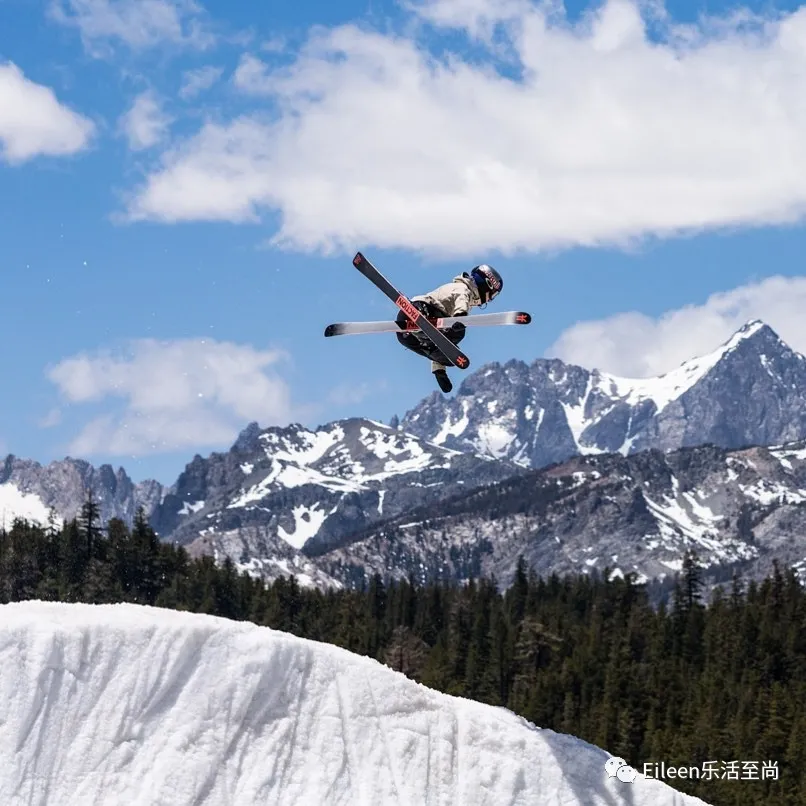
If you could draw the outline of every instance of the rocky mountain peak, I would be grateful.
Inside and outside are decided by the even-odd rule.
[[[315,579],[314,568],[301,552],[312,555],[341,544],[374,521],[455,492],[458,484],[471,486],[494,482],[521,471],[509,463],[492,463],[481,457],[434,445],[392,427],[364,418],[348,418],[310,429],[300,424],[262,429],[248,426],[229,451],[191,462],[154,511],[152,521],[159,533],[198,550],[232,556],[240,564],[266,576],[293,569]],[[251,563],[256,558],[266,559],[265,563]]]
[[[0,466],[0,525],[10,525],[9,520],[16,516],[45,524],[53,512],[56,522],[69,520],[78,515],[91,492],[99,508],[101,521],[106,522],[113,517],[131,523],[140,506],[149,515],[157,505],[162,495],[162,485],[152,479],[135,484],[121,466],[116,470],[108,464],[95,467],[85,460],[67,457],[44,466],[37,462],[7,455]]]
[[[690,360],[662,376],[650,378],[625,378],[600,370],[570,365],[558,359],[537,359],[530,365],[520,361],[487,364],[465,379],[453,398],[434,393],[400,419],[401,429],[445,447],[467,450],[537,468],[561,461],[574,455],[613,452],[627,454],[654,447],[664,450],[708,442],[731,448],[747,444],[791,441],[806,436],[806,409],[801,392],[806,386],[806,362],[761,320],[751,320],[714,351]]]
[[[247,454],[258,449],[261,429],[258,423],[253,421],[241,431],[232,448],[234,452]]]

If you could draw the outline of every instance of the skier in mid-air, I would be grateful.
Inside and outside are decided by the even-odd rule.
[[[499,273],[489,265],[481,264],[471,270],[455,277],[452,282],[443,285],[427,294],[411,297],[411,303],[429,319],[448,317],[467,316],[473,307],[483,307],[500,293],[504,284]],[[431,369],[441,390],[448,394],[453,388],[446,369],[449,363],[436,346],[419,331],[397,333],[398,341],[408,349],[431,360]],[[463,323],[456,323],[441,332],[454,344],[461,342],[467,332]],[[408,317],[401,311],[396,320],[400,328],[407,328]]]

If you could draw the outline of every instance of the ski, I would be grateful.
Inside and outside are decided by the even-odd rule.
[[[392,285],[362,253],[358,252],[353,259],[353,265],[389,298],[432,343],[444,356],[451,364],[461,369],[467,369],[470,363],[469,358],[428,320],[410,301]]]
[[[471,315],[470,316],[429,319],[432,325],[438,329],[447,329],[457,322],[469,327],[478,326],[523,325],[531,323],[530,313],[517,311]],[[395,321],[357,322],[334,323],[327,326],[324,333],[325,337],[360,334],[381,333],[417,332],[421,329],[409,320],[406,327],[401,328]]]

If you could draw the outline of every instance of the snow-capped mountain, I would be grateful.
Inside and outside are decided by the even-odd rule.
[[[759,447],[730,451],[714,446],[687,448],[665,454],[657,449],[625,457],[618,454],[575,457],[565,463],[517,477],[433,507],[424,507],[368,530],[360,539],[319,559],[319,565],[326,573],[352,585],[375,573],[460,580],[491,573],[507,586],[521,554],[540,575],[612,570],[613,574],[635,573],[639,580],[660,579],[680,570],[686,549],[695,549],[713,581],[728,579],[734,569],[757,579],[771,572],[773,560],[806,574],[806,441],[772,448]]]
[[[154,480],[135,484],[121,467],[116,472],[109,464],[95,468],[86,461],[69,458],[46,465],[9,455],[0,463],[0,528],[10,528],[15,516],[45,525],[52,519],[55,526],[76,516],[92,490],[103,523],[114,517],[131,523],[140,505],[148,515],[153,511],[162,496],[163,486]]]
[[[348,419],[310,430],[300,425],[262,430],[254,423],[244,430],[229,452],[194,458],[152,514],[152,522],[161,534],[190,547],[190,551],[230,556],[237,564],[268,577],[294,572],[311,581],[322,581],[322,575],[308,559],[338,546],[373,523],[469,488],[491,483],[524,471],[518,466],[436,446],[382,424],[363,419]]]
[[[452,399],[435,393],[401,418],[400,429],[445,447],[476,452],[538,468],[579,455],[613,452],[628,454],[651,448],[666,450],[707,443],[733,448],[749,445],[781,443],[806,438],[806,360],[783,342],[771,328],[759,321],[752,321],[711,354],[686,362],[661,378],[630,379],[563,363],[559,360],[539,359],[528,365],[520,361],[488,365],[467,378]]]
[[[454,806],[561,804],[565,806],[708,806],[702,800],[675,791],[663,782],[639,775],[631,784],[605,774],[610,753],[573,737],[537,728],[510,711],[433,691],[375,661],[333,646],[243,622],[135,605],[94,605],[24,602],[0,606],[3,634],[0,661],[0,803],[10,806],[125,804],[131,806],[194,804],[300,806],[402,806],[406,804]]]
[[[771,452],[729,454],[704,448],[663,457],[663,452],[708,443],[725,448],[787,444],[806,437],[806,362],[762,322],[749,323],[717,350],[659,378],[630,380],[549,360],[488,365],[466,379],[453,399],[433,394],[393,427],[357,417],[309,429],[299,425],[261,430],[255,422],[246,428],[227,452],[194,457],[170,489],[149,481],[135,486],[123,470],[69,459],[46,466],[9,456],[0,468],[0,512],[6,525],[17,515],[45,523],[52,508],[57,521],[75,516],[92,488],[104,521],[114,516],[130,523],[138,506],[142,505],[162,538],[185,544],[192,553],[232,558],[238,566],[267,579],[291,572],[310,585],[352,584],[374,571],[460,579],[490,571],[505,580],[522,552],[542,571],[566,571],[613,565],[653,579],[678,567],[684,545],[698,540],[712,562],[723,568],[738,562],[754,573],[764,572],[773,556],[806,570],[806,552],[796,529],[806,482],[801,482],[801,444]],[[686,468],[720,455],[705,482],[670,467],[675,462]],[[429,527],[442,513],[438,503],[449,500],[451,519]],[[786,504],[764,499],[767,490],[785,490]],[[551,498],[549,520],[533,508]],[[530,470],[568,463],[537,476]],[[753,520],[756,543],[744,539]],[[570,477],[575,496],[564,495]],[[741,469],[753,455],[754,469]]]

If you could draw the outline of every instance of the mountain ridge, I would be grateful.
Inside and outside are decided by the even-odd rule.
[[[493,576],[508,587],[520,556],[538,573],[632,573],[639,582],[664,579],[681,570],[684,553],[695,550],[710,581],[723,581],[725,569],[734,569],[759,580],[770,572],[775,561],[795,569],[806,583],[806,441],[783,446],[745,448],[731,451],[712,445],[689,447],[666,453],[656,449],[626,456],[618,454],[582,456],[472,491],[468,496],[448,498],[438,506],[426,506],[367,529],[348,545],[329,553],[319,567],[346,584],[361,586],[375,573],[403,579],[412,573],[419,582],[444,579],[462,584],[472,577]]]
[[[463,381],[453,398],[432,394],[398,420],[400,429],[455,450],[472,450],[537,469],[577,455],[616,452],[629,453],[655,447],[666,450],[709,442],[731,448],[746,444],[768,444],[798,440],[806,435],[806,404],[797,390],[806,388],[806,360],[786,345],[766,323],[752,319],[716,350],[685,362],[667,374],[652,378],[630,379],[565,363],[555,358],[538,358],[530,364],[517,360],[487,365]],[[775,402],[774,411],[764,405]]]
[[[388,545],[376,545],[374,557],[366,555],[367,537],[377,540],[379,531],[433,505],[471,509],[477,495],[492,487],[494,496],[505,496],[506,485],[544,468],[556,475],[565,462],[597,457],[604,468],[621,458],[647,454],[646,461],[661,475],[668,473],[656,456],[710,444],[724,451],[793,443],[806,437],[806,361],[761,320],[752,320],[710,354],[689,360],[659,378],[629,379],[540,357],[530,364],[516,360],[486,365],[464,379],[453,398],[434,393],[388,425],[362,417],[345,418],[311,428],[296,423],[262,429],[257,422],[247,423],[228,450],[194,457],[170,487],[149,480],[136,486],[123,470],[72,459],[45,467],[9,455],[0,467],[0,505],[43,521],[51,508],[63,519],[76,515],[89,488],[95,489],[103,520],[117,516],[130,523],[138,506],[142,506],[160,537],[186,546],[191,553],[231,558],[238,567],[267,580],[292,573],[314,586],[354,584],[383,557],[393,573],[412,568],[415,555],[424,567],[461,579],[489,567],[506,576],[511,565],[499,562],[501,535],[491,526],[483,544],[463,539],[448,546],[442,534],[433,534],[415,551],[402,540],[394,557]],[[657,529],[651,506],[636,500],[634,517]],[[639,565],[645,572],[664,573],[658,562]],[[767,462],[771,483],[779,483],[779,470]],[[739,493],[723,478],[720,483],[734,500]],[[551,552],[557,568],[570,568],[563,558]],[[800,495],[801,485],[792,483],[790,493]],[[587,568],[580,554],[577,568]],[[692,507],[685,497],[676,503]],[[535,555],[537,566],[548,569]]]

